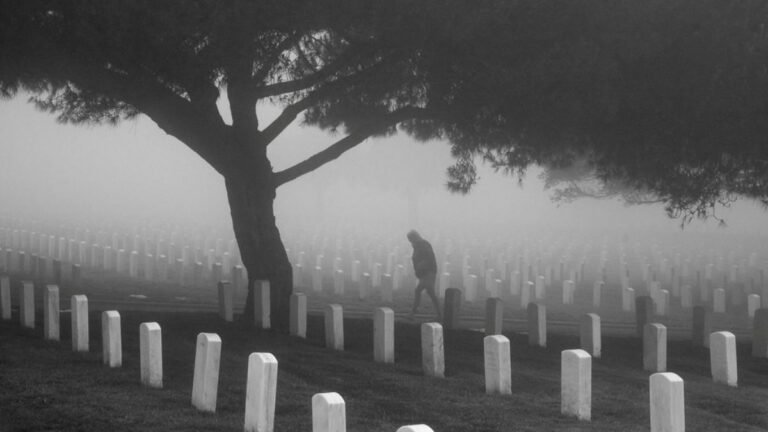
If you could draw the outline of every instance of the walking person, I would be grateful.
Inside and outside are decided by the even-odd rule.
[[[430,243],[421,237],[417,231],[412,230],[407,233],[407,237],[413,248],[413,252],[412,261],[415,274],[418,279],[418,283],[415,289],[415,294],[411,317],[413,319],[420,305],[422,291],[425,291],[432,301],[439,321],[442,322],[442,318],[439,301],[435,292],[435,285],[437,269],[437,265],[435,255],[432,247]]]

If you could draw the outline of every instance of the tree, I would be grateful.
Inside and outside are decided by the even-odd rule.
[[[524,0],[475,2],[467,0],[261,0],[151,0],[4,0],[0,14],[0,91],[10,97],[20,89],[33,92],[36,105],[71,123],[112,123],[144,114],[199,155],[224,177],[237,241],[250,278],[249,295],[256,279],[269,279],[277,295],[271,296],[276,325],[286,327],[292,282],[290,265],[274,220],[273,203],[278,187],[334,160],[369,137],[393,134],[398,128],[418,138],[448,140],[458,161],[449,171],[449,188],[466,193],[476,181],[473,159],[478,155],[499,169],[519,173],[532,163],[558,165],[588,153],[603,177],[625,178],[630,186],[661,192],[689,208],[716,190],[765,197],[765,119],[768,90],[764,2],[721,3],[713,0],[587,1]],[[306,124],[343,131],[345,136],[325,149],[285,170],[274,172],[267,156],[268,145],[301,114]],[[283,112],[269,125],[261,125],[254,106],[263,99],[283,104]],[[226,125],[215,105],[222,91],[227,94],[232,122]],[[698,181],[714,172],[721,174],[716,183],[704,186]],[[690,180],[684,187],[676,183],[682,177]]]

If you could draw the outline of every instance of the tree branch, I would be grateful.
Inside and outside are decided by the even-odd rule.
[[[299,101],[286,107],[277,118],[272,121],[269,126],[264,129],[261,133],[261,141],[265,146],[269,144],[278,136],[295,120],[299,113],[300,113],[309,107],[319,97],[314,97],[310,95]]]
[[[354,132],[319,152],[299,163],[282,171],[275,173],[274,178],[276,187],[291,181],[320,167],[336,159],[347,151],[355,147],[369,137],[403,121],[416,118],[425,118],[427,114],[423,108],[407,107],[393,112],[370,126],[364,127],[359,130]]]
[[[199,155],[216,170],[221,173],[224,166],[223,153],[213,145],[222,137],[225,126],[216,110],[206,110],[179,96],[167,88],[148,77],[134,77],[113,72],[97,66],[89,67],[66,62],[57,65],[66,74],[69,81],[83,89],[88,89],[123,101],[135,107],[150,118],[166,133],[178,139]],[[215,112],[216,116],[205,116],[205,112]]]
[[[313,104],[328,94],[338,90],[340,87],[354,83],[365,78],[364,77],[383,63],[379,63],[361,72],[338,79],[312,92],[302,99],[286,107],[280,115],[267,127],[261,132],[262,141],[266,146],[270,143],[292,123],[301,112],[307,109]],[[301,90],[301,88],[297,88],[296,91]]]
[[[257,98],[271,97],[303,90],[308,89],[322,82],[335,75],[345,67],[355,63],[352,61],[356,58],[357,52],[346,52],[328,65],[306,76],[289,81],[275,83],[261,87],[257,92]],[[365,73],[369,68],[350,76],[355,76],[361,73]]]

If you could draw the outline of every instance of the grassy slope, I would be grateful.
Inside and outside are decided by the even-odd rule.
[[[436,431],[648,431],[648,374],[641,370],[641,347],[639,339],[603,337],[603,359],[593,361],[593,422],[581,422],[559,415],[560,350],[577,347],[577,337],[550,335],[548,349],[529,347],[525,335],[508,333],[512,343],[513,395],[501,397],[484,395],[482,334],[466,330],[446,333],[446,379],[430,379],[421,375],[418,325],[407,323],[396,323],[396,365],[380,365],[372,362],[371,320],[345,320],[347,352],[339,353],[322,348],[323,322],[320,316],[310,316],[308,340],[284,337],[247,328],[240,324],[223,325],[215,314],[123,312],[123,368],[113,370],[101,365],[100,318],[96,312],[91,315],[91,351],[82,355],[70,352],[68,315],[62,315],[62,343],[43,342],[40,318],[37,331],[21,330],[14,322],[0,322],[0,431],[45,430],[70,431],[225,431],[242,430],[247,359],[251,352],[272,352],[279,361],[276,431],[311,431],[310,397],[317,392],[337,391],[345,398],[349,431],[393,431],[404,424],[427,423]],[[710,383],[708,351],[681,342],[670,342],[668,369],[681,375],[685,381],[687,428],[693,431],[743,431],[768,429],[768,361],[750,359],[748,346],[739,345],[739,389]],[[219,333],[223,343],[217,414],[197,413],[190,404],[196,333],[203,331]],[[138,325],[146,321],[159,321],[163,329],[165,389],[151,391],[139,385]]]

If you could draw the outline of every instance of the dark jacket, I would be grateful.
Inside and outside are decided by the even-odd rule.
[[[412,243],[414,249],[412,259],[415,274],[417,278],[421,278],[429,274],[437,274],[437,265],[435,256],[431,244],[425,240],[419,239]]]

